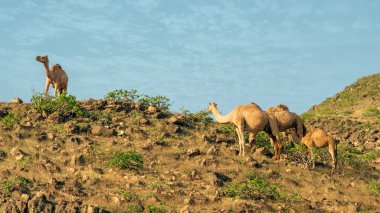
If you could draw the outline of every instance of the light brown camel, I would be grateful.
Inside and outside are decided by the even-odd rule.
[[[54,96],[55,95],[60,94],[64,91],[67,91],[68,81],[68,77],[66,73],[59,64],[57,64],[53,65],[49,70],[49,62],[48,55],[44,55],[46,56],[36,56],[36,61],[43,63],[45,69],[46,75],[46,79],[45,92],[44,90],[45,97],[48,93],[49,88],[50,84],[55,90]]]
[[[315,167],[315,163],[314,159],[313,148],[317,147],[318,148],[324,148],[328,146],[329,152],[332,158],[333,164],[333,171],[335,171],[337,166],[337,147],[338,141],[331,136],[322,129],[320,128],[312,128],[312,129],[308,131],[306,135],[301,139],[301,143],[305,144],[305,145],[310,151],[312,166],[313,170]],[[298,137],[295,133],[293,129],[289,132],[291,133],[293,138],[297,138]]]
[[[280,160],[282,146],[280,140],[280,136],[281,132],[286,132],[287,129],[295,128],[298,138],[302,138],[306,133],[306,129],[302,120],[296,113],[290,112],[287,106],[280,104],[280,105],[273,107],[268,108],[265,112],[267,113],[271,129],[271,131],[269,135],[272,141],[274,148],[274,155],[275,153],[274,159]]]
[[[209,105],[208,111],[213,113],[215,118],[218,123],[231,123],[235,125],[239,141],[239,155],[245,155],[245,150],[244,141],[245,143],[244,135],[244,131],[247,130],[253,133],[257,133],[264,130],[268,128],[268,117],[266,113],[256,104],[252,103],[245,105],[240,105],[238,106],[225,116],[221,115],[217,108],[217,104],[211,102]]]

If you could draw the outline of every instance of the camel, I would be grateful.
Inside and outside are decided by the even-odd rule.
[[[43,63],[45,69],[46,75],[46,82],[44,94],[45,96],[48,94],[49,86],[51,85],[55,90],[54,96],[58,95],[56,94],[61,94],[65,91],[67,91],[68,81],[68,77],[66,73],[59,64],[57,64],[53,65],[49,70],[49,62],[48,55],[44,55],[46,56],[36,56],[36,61]]]
[[[302,138],[306,133],[306,129],[302,120],[296,113],[290,112],[287,106],[281,104],[274,107],[268,108],[265,112],[267,113],[271,129],[271,131],[269,135],[272,141],[274,149],[274,159],[279,160],[281,155],[281,150],[282,146],[280,140],[280,136],[281,132],[286,132],[288,129],[295,128],[298,138]]]
[[[245,155],[245,144],[244,131],[247,130],[254,134],[269,128],[268,124],[268,117],[266,113],[256,104],[252,103],[245,105],[240,105],[238,106],[225,116],[221,115],[217,108],[217,104],[211,102],[209,105],[208,111],[212,113],[218,123],[231,123],[235,125],[239,141],[239,155]]]
[[[331,136],[322,129],[320,128],[313,128],[301,139],[301,143],[305,145],[310,151],[312,166],[313,170],[315,168],[315,164],[313,152],[313,148],[317,147],[318,148],[324,148],[328,146],[329,152],[332,158],[333,164],[333,171],[335,171],[337,166],[337,147],[338,141]],[[297,138],[298,137],[295,133],[293,129],[289,132],[291,133],[293,138]]]

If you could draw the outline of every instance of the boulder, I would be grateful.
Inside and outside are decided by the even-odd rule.
[[[93,125],[91,127],[91,134],[98,136],[100,136],[111,137],[116,135],[116,131],[113,129],[108,129],[103,126]]]
[[[11,101],[11,103],[20,104],[24,103],[23,102],[18,96],[17,98],[13,98]]]

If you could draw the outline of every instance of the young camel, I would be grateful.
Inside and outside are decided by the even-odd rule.
[[[49,62],[48,55],[44,55],[46,56],[36,56],[36,61],[43,63],[45,70],[46,75],[46,79],[45,92],[44,90],[45,97],[48,93],[49,88],[50,84],[55,90],[54,96],[55,95],[60,94],[64,91],[67,91],[68,81],[68,77],[65,71],[63,70],[59,64],[57,64],[53,65],[49,70]]]
[[[333,171],[335,171],[337,166],[337,147],[338,141],[324,131],[323,129],[319,128],[313,128],[301,139],[301,143],[303,143],[310,151],[312,166],[313,170],[315,167],[315,163],[314,159],[313,150],[315,147],[320,148],[324,148],[328,146],[329,152],[332,158],[333,164]],[[293,139],[299,140],[298,136],[295,134],[294,130],[289,131],[292,135]]]
[[[281,132],[286,132],[288,129],[295,128],[297,137],[302,138],[306,133],[306,129],[302,120],[296,113],[290,112],[287,106],[281,104],[277,106],[268,108],[265,112],[269,115],[268,116],[271,129],[271,134],[269,134],[273,144],[274,148],[274,155],[275,153],[274,159],[280,160],[282,145],[281,146],[280,136]]]
[[[252,103],[245,105],[239,105],[233,110],[225,116],[221,115],[217,108],[217,104],[211,102],[207,111],[212,112],[215,118],[218,123],[231,123],[235,125],[239,141],[239,155],[245,155],[245,148],[244,144],[245,140],[244,135],[244,131],[247,130],[253,133],[257,133],[264,130],[268,127],[268,118],[265,112],[256,104]]]

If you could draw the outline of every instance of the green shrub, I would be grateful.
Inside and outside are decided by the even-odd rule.
[[[183,108],[182,107],[181,112],[184,116],[185,114],[185,121],[186,125],[191,127],[195,127],[199,128],[200,126],[204,127],[204,124],[212,121],[213,120],[209,115],[210,113],[206,110],[202,110],[198,112],[194,113],[191,113],[190,111]]]
[[[371,194],[376,196],[380,196],[380,181],[378,180],[370,182],[367,186],[368,189]]]
[[[138,201],[139,200],[139,196],[135,193],[131,191],[128,191],[124,189],[120,189],[119,192],[120,195],[128,202],[134,201]]]
[[[143,213],[144,211],[140,209],[135,205],[129,205],[128,207],[128,211],[126,212],[135,213]]]
[[[141,155],[133,151],[126,152],[120,151],[115,151],[117,152],[112,152],[110,155],[110,159],[108,162],[109,165],[120,169],[139,169],[143,167],[143,159]]]
[[[134,102],[141,96],[137,94],[138,92],[138,91],[134,89],[130,90],[118,89],[120,90],[115,90],[106,94],[104,97],[104,99],[109,100],[129,101]]]
[[[362,159],[367,162],[370,162],[378,158],[379,156],[380,158],[380,151],[379,149],[375,150],[376,149],[372,150],[364,154],[363,153]]]
[[[151,96],[145,95],[138,101],[141,102],[146,103],[151,106],[155,106],[159,108],[164,110],[168,110],[171,105],[170,102],[169,104],[170,99],[164,96]]]
[[[237,134],[235,128],[232,124],[220,124],[222,125],[218,125],[217,130],[217,132],[222,133],[228,136],[237,137]]]
[[[150,213],[165,213],[166,211],[165,209],[158,207],[157,207],[153,205],[148,205],[147,208],[148,209]]]
[[[376,108],[368,108],[367,110],[363,112],[363,116],[368,117],[380,117],[380,111]]]
[[[24,177],[12,177],[14,178],[5,179],[1,184],[1,188],[4,193],[10,193],[12,189],[12,187],[19,185],[24,185],[22,186],[28,187],[30,183],[30,180]]]
[[[354,168],[361,168],[363,165],[364,161],[361,156],[362,152],[356,148],[352,146],[343,144],[339,144],[338,147],[338,162],[348,165]]]
[[[270,199],[278,201],[279,200],[285,200],[286,198],[285,196],[278,191],[277,186],[271,184],[262,178],[257,176],[255,176],[250,178],[246,181],[241,183],[236,183],[234,182],[224,189],[225,195],[229,197],[235,197],[241,199],[251,199],[255,200],[260,199]]]
[[[0,161],[2,161],[7,157],[7,153],[4,151],[0,150]]]
[[[10,113],[2,119],[1,124],[4,128],[5,127],[13,128],[15,125],[20,123],[20,119],[19,115],[18,115],[14,113]]]
[[[69,118],[77,116],[83,116],[88,117],[89,113],[84,109],[80,106],[80,102],[77,100],[75,96],[67,94],[66,92],[65,92],[58,96],[44,96],[43,94],[37,93],[33,94],[32,99],[31,97],[32,106],[38,113],[42,113],[44,112],[48,114],[52,114],[52,113],[56,112],[61,116],[63,116]]]

